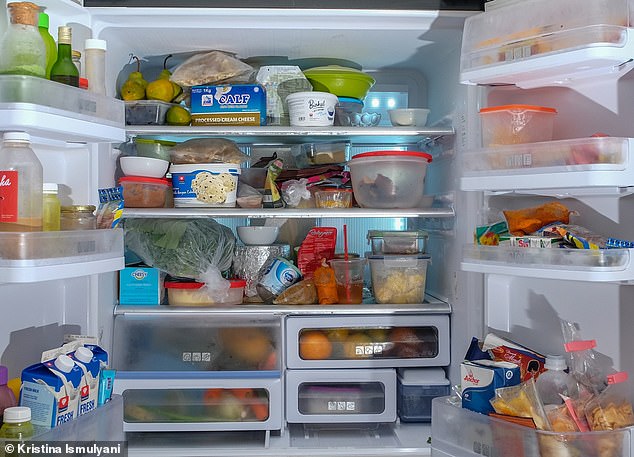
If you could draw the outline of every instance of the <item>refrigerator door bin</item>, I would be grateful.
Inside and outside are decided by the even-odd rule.
[[[510,83],[517,82],[519,87],[535,87],[545,81],[559,82],[576,79],[601,72],[609,72],[611,67],[627,61],[627,49],[631,47],[631,37],[628,28],[632,22],[628,0],[603,0],[592,2],[579,2],[575,0],[564,0],[553,3],[546,0],[539,0],[529,5],[515,2],[466,19],[460,65],[462,82],[475,84]]]
[[[183,312],[159,313],[146,312],[117,314],[114,321],[113,358],[113,368],[123,371],[183,372],[236,371],[263,371],[280,369],[281,333],[281,317],[273,315],[238,315],[197,312],[187,312],[183,307]]]
[[[37,77],[18,75],[1,75],[0,80],[0,118],[4,130],[28,130],[32,136],[71,142],[89,141],[94,142],[113,142],[126,140],[124,127],[125,119],[124,102],[111,97],[95,94],[89,91]]]
[[[76,419],[62,424],[51,429],[36,429],[34,436],[24,443],[31,441],[48,444],[55,448],[55,442],[67,442],[104,441],[108,441],[112,445],[117,445],[116,441],[124,441],[125,437],[122,424],[123,412],[123,398],[119,395],[113,395],[110,401],[87,414],[83,415]],[[14,440],[0,439],[0,448],[4,450],[4,444]]]
[[[396,418],[396,375],[394,369],[362,369],[360,370],[289,370],[286,374],[286,418],[289,423],[350,423],[373,422],[394,422]]]
[[[531,457],[565,455],[594,456],[605,455],[616,457],[631,456],[634,451],[633,427],[610,431],[557,433],[537,430],[508,422],[464,409],[452,403],[449,397],[440,397],[432,401],[431,456],[475,457],[484,455],[495,456],[518,456]]]
[[[123,396],[124,406],[123,418],[125,431],[226,431],[249,430],[281,430],[282,414],[281,410],[282,400],[280,372],[256,373],[227,373],[220,376],[216,373],[136,372],[118,372],[114,390]]]
[[[461,189],[471,191],[515,189],[552,189],[555,182],[558,188],[611,187],[629,187],[634,183],[634,172],[631,155],[634,150],[634,139],[614,137],[592,137],[587,138],[501,146],[474,150],[464,154],[462,161],[464,171],[461,181]]]
[[[331,316],[289,317],[286,322],[287,342],[287,367],[292,368],[366,368],[412,366],[443,366],[449,364],[449,315],[392,315],[346,316],[329,315]]]
[[[93,230],[29,232],[8,232],[0,233],[0,278],[0,282],[27,282],[48,280],[93,274],[121,269],[124,265],[123,254],[123,229],[97,229]]]

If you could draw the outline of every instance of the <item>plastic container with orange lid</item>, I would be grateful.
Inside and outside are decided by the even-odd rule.
[[[207,288],[203,288],[204,283],[189,281],[166,281],[165,286],[167,290],[169,306],[198,306],[223,305],[232,305],[241,304],[243,300],[244,289],[246,285],[246,280],[238,280],[231,279],[230,286],[225,297],[218,299],[209,294]]]
[[[512,104],[506,105],[489,107],[480,109],[482,132],[482,143],[483,147],[498,145],[516,144],[549,141],[553,140],[553,132],[554,120],[557,110],[549,107],[529,105]]]
[[[123,188],[124,207],[131,208],[152,208],[165,207],[168,195],[172,192],[172,186],[169,180],[161,178],[155,178],[135,176],[124,176],[119,179],[119,183]]]
[[[348,162],[355,199],[359,206],[367,208],[412,208],[419,207],[423,198],[424,180],[428,164],[432,161],[432,156],[424,152],[404,151],[395,151],[376,151],[357,154]]]

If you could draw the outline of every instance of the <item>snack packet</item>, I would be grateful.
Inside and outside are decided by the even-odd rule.
[[[526,208],[518,210],[507,210],[503,211],[509,230],[512,235],[519,236],[529,235],[544,226],[554,222],[559,222],[563,224],[568,224],[571,211],[564,205],[558,202],[551,202],[535,207]]]
[[[631,385],[627,382],[628,376],[626,372],[617,372],[607,376],[608,387],[596,397],[589,401],[585,406],[585,416],[592,431],[603,430],[615,430],[634,425],[634,414],[630,398],[632,398]]]
[[[282,170],[283,166],[283,161],[280,159],[275,159],[269,163],[265,182],[263,204],[263,208],[279,208],[284,206],[284,202],[282,198],[275,182]]]
[[[96,229],[102,229],[115,228],[119,225],[123,211],[124,206],[123,189],[120,185],[119,187],[99,189],[98,191],[100,204],[96,212]]]
[[[534,379],[532,378],[515,386],[499,388],[495,390],[495,397],[490,401],[496,413],[522,417],[532,418],[537,429],[542,430],[551,430],[551,426],[536,388]]]
[[[488,333],[485,338],[481,349],[490,353],[493,360],[504,361],[514,363],[520,367],[522,381],[526,381],[531,378],[537,378],[539,374],[545,371],[544,367],[545,357],[542,355],[510,340],[498,336],[492,333]]]
[[[479,245],[499,245],[501,241],[508,240],[509,233],[506,221],[500,221],[495,223],[487,225],[477,226],[474,233],[474,244]]]

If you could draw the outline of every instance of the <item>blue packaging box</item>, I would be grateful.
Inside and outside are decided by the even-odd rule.
[[[137,266],[139,267],[127,267],[121,270],[119,274],[119,305],[160,305],[164,296],[164,274],[155,268]]]
[[[224,85],[194,86],[191,90],[190,104],[192,121],[190,125],[202,125],[206,126],[215,125],[256,126],[266,125],[266,93],[263,86],[256,84],[238,84],[236,85]]]
[[[495,395],[495,389],[517,385],[521,382],[520,367],[512,363],[487,360],[478,360],[476,361],[465,361],[461,365],[462,407],[479,413],[488,414],[494,411],[490,401]]]

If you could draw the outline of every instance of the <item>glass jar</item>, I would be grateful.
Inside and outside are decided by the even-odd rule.
[[[93,205],[74,205],[70,206],[61,206],[61,216],[60,220],[61,230],[81,230],[96,229],[96,216],[94,213],[97,208]]]
[[[72,54],[71,52],[73,62],[77,68],[80,75],[82,74],[81,61],[81,52],[76,50],[72,50]]]
[[[0,45],[0,73],[36,76],[46,78],[46,61],[47,57],[46,46],[41,36],[38,28],[40,7],[32,2],[12,2],[7,5],[10,21],[7,29],[2,38]]]

